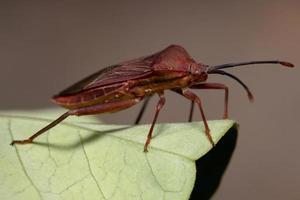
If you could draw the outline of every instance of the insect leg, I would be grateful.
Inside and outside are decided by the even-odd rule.
[[[144,145],[144,152],[147,152],[148,151],[147,148],[151,141],[153,129],[157,119],[159,113],[161,109],[164,106],[165,102],[165,97],[163,92],[159,93],[159,99],[160,97],[159,101],[156,106],[156,112],[154,118],[152,122],[151,127],[147,136],[147,139]]]
[[[140,121],[147,106],[151,97],[152,96],[148,96],[145,100],[139,113],[136,119],[134,124],[136,125],[139,124]]]
[[[89,115],[105,113],[110,112],[114,112],[122,110],[130,107],[138,103],[139,102],[143,99],[143,97],[139,97],[133,99],[123,100],[111,102],[85,107],[84,107],[69,111],[70,115],[82,116],[83,115]]]
[[[187,89],[179,89],[175,90],[172,90],[179,94],[185,97],[190,100],[195,102],[198,106],[200,111],[201,116],[203,120],[205,128],[205,132],[207,137],[212,145],[215,146],[214,142],[213,141],[211,136],[209,127],[203,110],[200,98],[195,94],[191,91]]]
[[[62,115],[57,119],[31,136],[27,139],[23,140],[13,140],[10,145],[19,144],[25,144],[32,143],[33,140],[40,135],[58,124],[66,118],[71,115],[75,115],[79,116],[84,115],[98,114],[107,112],[111,112],[120,110],[125,109],[134,105],[143,99],[142,98],[142,97],[138,98],[114,102],[110,102],[102,104],[90,106],[68,111]]]
[[[190,88],[195,89],[223,89],[225,92],[224,109],[224,113],[223,118],[226,119],[228,118],[228,97],[229,91],[227,86],[223,84],[217,83],[202,83],[200,84],[191,86]]]
[[[191,101],[190,113],[189,114],[188,122],[192,122],[193,116],[194,106],[195,102],[193,101]]]
[[[10,145],[19,144],[27,144],[32,142],[33,140],[34,139],[43,133],[50,129],[58,124],[70,115],[69,112],[66,112],[54,121],[52,122],[48,125],[40,130],[36,133],[31,136],[27,139],[23,140],[13,140],[10,144]]]

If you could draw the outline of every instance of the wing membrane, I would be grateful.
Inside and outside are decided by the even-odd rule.
[[[66,96],[78,93],[79,92],[106,85],[111,84],[122,82],[127,80],[131,80],[144,77],[150,75],[153,71],[151,67],[152,63],[149,59],[138,59],[134,60],[115,65],[105,68],[93,74],[74,84],[69,87],[58,94],[57,96]]]

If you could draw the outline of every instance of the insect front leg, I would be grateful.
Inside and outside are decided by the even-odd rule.
[[[205,132],[207,137],[212,145],[215,146],[214,142],[213,141],[211,136],[209,127],[203,110],[201,101],[199,97],[191,91],[187,89],[174,89],[172,90],[179,94],[194,102],[198,105],[200,112],[202,118],[204,123],[205,128]]]
[[[148,151],[147,148],[151,141],[153,129],[155,125],[158,115],[161,109],[164,105],[166,100],[165,99],[164,93],[162,92],[160,93],[159,94],[159,99],[160,97],[159,101],[156,106],[156,112],[154,118],[152,122],[151,127],[147,136],[147,139],[144,145],[144,152],[147,152]]]
[[[202,84],[194,85],[190,86],[190,88],[195,89],[223,89],[225,91],[224,108],[224,112],[223,119],[227,119],[228,117],[228,101],[229,91],[227,86],[223,84],[217,83],[200,83]]]
[[[136,104],[142,100],[142,96],[138,98],[130,99],[126,100],[122,100],[114,102],[110,102],[102,104],[85,107],[68,111],[62,115],[57,119],[31,136],[27,139],[23,140],[13,140],[10,145],[19,144],[25,144],[32,143],[34,139],[43,133],[52,128],[61,122],[66,118],[71,115],[75,115],[79,116],[86,115],[98,114],[102,113],[111,112],[122,110],[130,107]]]

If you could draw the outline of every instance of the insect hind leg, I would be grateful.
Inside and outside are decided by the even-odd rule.
[[[114,102],[109,102],[107,103],[80,108],[73,110],[71,110],[65,113],[55,120],[31,136],[27,139],[21,140],[13,140],[10,145],[21,144],[27,144],[32,143],[35,138],[44,133],[58,124],[71,115],[75,115],[79,116],[86,115],[98,114],[108,112],[112,112],[122,110],[130,107],[136,104],[142,100],[143,98],[141,97],[127,100],[122,100]]]
[[[130,107],[140,102],[143,98],[144,97],[139,97],[135,98],[126,100],[122,100],[96,105],[80,108],[73,110],[69,111],[70,115],[82,116],[83,115],[89,115],[105,113],[110,112],[116,112]]]
[[[52,128],[61,122],[65,119],[70,115],[68,111],[52,122],[45,127],[40,130],[31,136],[27,139],[21,140],[13,140],[10,144],[10,145],[19,144],[27,144],[32,143],[34,139],[48,130]]]

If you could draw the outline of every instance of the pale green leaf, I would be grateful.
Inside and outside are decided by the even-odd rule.
[[[202,123],[180,123],[158,124],[154,131],[154,136],[147,153],[143,153],[143,147],[150,125],[129,126],[121,125],[107,125],[98,123],[94,118],[84,117],[72,117],[36,139],[34,144],[14,146],[9,145],[12,139],[24,139],[32,134],[50,122],[54,115],[58,116],[57,112],[47,112],[43,116],[38,112],[18,112],[0,113],[0,199],[28,199],[32,200],[39,199],[128,199],[132,200],[136,199],[153,200],[166,199],[177,200],[188,199],[193,188],[196,175],[195,160],[208,152],[212,147],[203,132],[204,128]],[[229,120],[208,121],[213,139],[216,143],[236,122]]]

